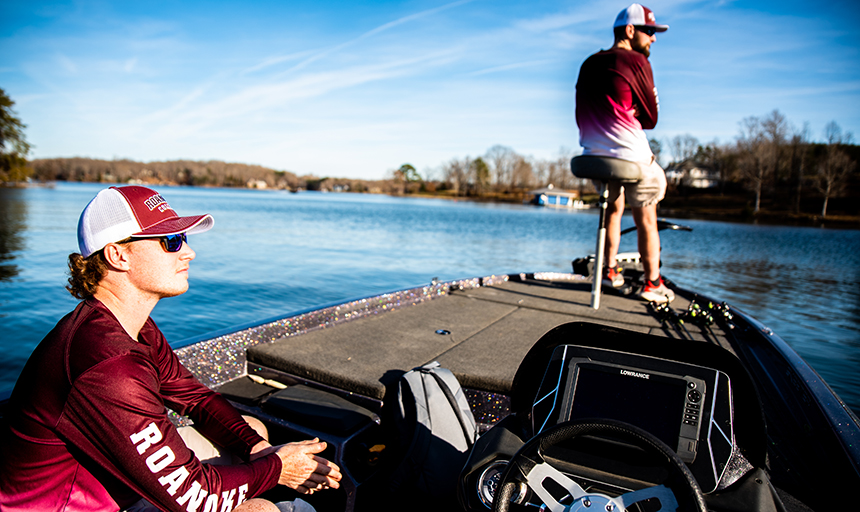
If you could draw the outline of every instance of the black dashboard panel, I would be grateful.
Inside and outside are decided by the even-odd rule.
[[[610,418],[633,424],[653,434],[674,450],[688,465],[705,492],[710,492],[716,489],[733,453],[733,415],[730,378],[716,369],[639,355],[587,347],[560,345],[554,349],[531,410],[532,430],[536,435],[551,426],[568,421],[590,418]]]

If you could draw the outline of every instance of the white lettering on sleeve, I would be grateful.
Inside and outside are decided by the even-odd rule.
[[[175,460],[175,454],[169,446],[164,446],[155,452],[146,459],[146,464],[152,473],[158,473]]]
[[[222,492],[222,503],[221,512],[228,512],[232,511],[233,507],[233,498],[236,492],[236,489],[232,489],[228,492],[226,491]]]
[[[151,422],[147,427],[140,431],[131,435],[130,438],[133,444],[137,445],[138,454],[142,454],[153,444],[162,440],[162,434],[154,422]]]
[[[205,505],[204,512],[217,512],[218,502],[218,498],[217,494],[210,494],[207,500]]]
[[[237,506],[242,503],[246,501],[246,494],[248,490],[248,484],[243,484],[238,488],[239,492],[237,499]]]
[[[198,507],[200,506],[207,495],[209,493],[202,489],[200,483],[195,481],[192,484],[191,488],[182,496],[176,500],[179,505],[183,505],[188,501],[187,512],[197,512]]]
[[[159,483],[163,486],[169,485],[167,491],[171,496],[175,495],[181,485],[182,485],[189,475],[189,471],[184,467],[179,467],[170,474],[159,478]]]

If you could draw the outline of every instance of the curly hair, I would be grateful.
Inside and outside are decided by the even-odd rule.
[[[79,253],[71,253],[68,258],[68,263],[70,274],[66,288],[73,296],[81,300],[86,299],[94,295],[100,282],[107,274],[108,264],[105,259],[103,250],[100,250],[85,258]],[[128,238],[115,243],[122,244],[131,242],[132,238]]]
[[[97,251],[89,257],[85,259],[80,253],[71,253],[68,258],[68,263],[70,274],[66,288],[74,297],[83,300],[93,296],[99,283],[106,274],[108,268],[104,256],[103,251]]]

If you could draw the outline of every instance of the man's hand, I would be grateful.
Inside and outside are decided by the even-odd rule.
[[[342,476],[337,465],[323,458],[316,455],[326,449],[326,443],[316,439],[285,444],[275,448],[275,452],[281,458],[282,468],[279,483],[305,494],[312,494],[316,491],[329,488],[338,488]],[[265,452],[270,452],[266,448]]]

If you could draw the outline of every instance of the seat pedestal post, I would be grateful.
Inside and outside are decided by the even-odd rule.
[[[605,220],[609,194],[608,183],[604,182],[603,191],[599,199],[599,222],[596,245],[594,265],[593,264],[591,307],[596,310],[599,309],[604,261],[604,257],[606,233]]]

